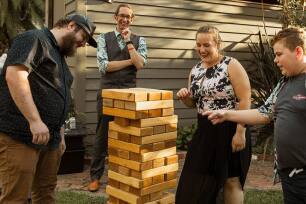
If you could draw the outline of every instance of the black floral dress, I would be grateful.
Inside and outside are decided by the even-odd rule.
[[[249,131],[247,129],[246,138],[246,148],[240,152],[232,153],[231,142],[236,130],[237,123],[227,121],[217,125],[213,125],[206,117],[200,114],[206,110],[235,109],[237,106],[237,100],[229,78],[227,68],[232,58],[225,56],[217,65],[207,68],[203,68],[200,62],[191,69],[191,79],[190,90],[196,102],[198,113],[198,128],[189,145],[188,150],[178,186],[176,196],[176,204],[212,204],[216,203],[216,199],[219,192],[222,188],[227,178],[232,177],[239,177],[242,188],[244,186],[246,175],[249,168],[251,157],[251,147]]]

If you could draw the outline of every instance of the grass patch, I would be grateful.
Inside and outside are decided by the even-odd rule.
[[[56,203],[59,204],[106,204],[107,199],[108,198],[102,195],[97,196],[90,193],[85,192],[69,191],[59,191],[57,192],[56,193]],[[283,203],[283,199],[282,192],[277,190],[263,190],[247,189],[245,192],[245,204],[278,204]]]
[[[104,196],[91,195],[91,193],[82,192],[72,191],[59,191],[57,192],[56,193],[56,203],[59,204],[106,204],[107,198]]]
[[[263,190],[247,189],[245,192],[245,204],[278,204],[283,203],[283,198],[282,191],[278,190]]]

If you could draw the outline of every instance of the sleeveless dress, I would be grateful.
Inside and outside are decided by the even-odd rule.
[[[250,135],[248,129],[246,132],[246,146],[244,150],[232,154],[231,142],[236,130],[237,123],[226,121],[220,124],[214,125],[208,120],[206,116],[202,116],[201,113],[207,110],[232,109],[236,109],[237,105],[237,100],[228,75],[228,65],[232,58],[225,56],[219,63],[209,68],[203,68],[201,62],[194,66],[191,71],[191,79],[190,90],[194,99],[195,99],[198,112],[198,123],[197,130],[192,140],[188,145],[188,150],[176,193],[176,204],[215,204],[218,193],[223,186],[227,178],[232,177],[238,177],[243,188],[250,163],[251,157],[251,148]]]

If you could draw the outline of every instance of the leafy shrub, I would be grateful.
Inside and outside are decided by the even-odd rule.
[[[183,150],[187,150],[187,145],[191,140],[193,136],[194,135],[197,128],[197,125],[195,124],[190,125],[192,126],[186,126],[181,128],[180,127],[178,131],[178,135],[176,143],[177,144],[177,148]]]

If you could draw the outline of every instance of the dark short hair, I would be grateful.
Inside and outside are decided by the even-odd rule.
[[[131,5],[127,4],[122,4],[118,5],[118,6],[115,11],[115,16],[117,16],[119,14],[120,8],[125,7],[130,9],[131,11],[132,9],[132,17],[134,17],[135,16],[132,8]]]
[[[289,27],[291,28],[286,28],[280,31],[273,37],[271,41],[271,45],[274,46],[277,42],[281,41],[285,47],[289,49],[290,51],[294,51],[294,49],[298,46],[300,46],[303,50],[305,53],[305,33],[303,29],[302,28],[294,27]]]
[[[64,17],[64,18],[59,19],[54,25],[53,28],[63,28],[67,26],[71,21],[72,20],[69,20]]]

